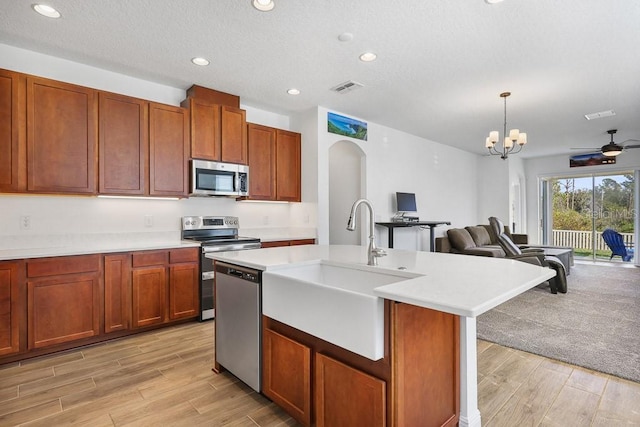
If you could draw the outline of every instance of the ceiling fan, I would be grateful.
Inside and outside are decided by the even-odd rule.
[[[623,150],[634,148],[640,148],[640,144],[628,145],[623,145],[626,143],[631,141],[640,142],[640,140],[634,139],[629,139],[620,144],[615,143],[613,139],[614,135],[617,131],[616,129],[612,129],[607,131],[610,136],[610,142],[600,147],[600,151],[604,156],[613,157],[621,154]],[[585,150],[593,148],[571,148],[574,149]]]

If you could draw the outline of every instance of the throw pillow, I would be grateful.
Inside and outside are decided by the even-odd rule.
[[[450,229],[446,231],[452,247],[453,248],[459,251],[463,251],[467,249],[477,247],[472,237],[466,229]]]
[[[483,246],[491,244],[491,238],[487,230],[484,226],[467,226],[466,229],[469,233],[475,242],[476,246]]]

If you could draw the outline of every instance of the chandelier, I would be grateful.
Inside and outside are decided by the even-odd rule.
[[[527,134],[519,132],[519,129],[511,129],[507,135],[507,121],[506,104],[507,98],[512,94],[509,92],[504,92],[498,95],[504,99],[504,121],[503,132],[504,138],[502,148],[500,151],[496,146],[500,138],[498,131],[491,131],[486,140],[485,146],[491,155],[499,155],[503,160],[507,159],[509,154],[514,154],[520,152],[522,148],[527,142]]]

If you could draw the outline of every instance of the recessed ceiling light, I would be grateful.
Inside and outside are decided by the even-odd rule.
[[[192,63],[199,66],[206,66],[210,64],[210,63],[207,59],[200,57],[195,57],[191,59],[191,61]]]
[[[258,10],[266,12],[266,11],[270,11],[275,8],[275,4],[273,0],[252,0],[252,6]]]
[[[292,88],[287,90],[287,93],[291,95],[299,95],[301,91],[295,88]]]
[[[486,0],[484,1],[488,4],[496,4],[501,2],[504,0]]]
[[[42,4],[33,4],[32,7],[36,12],[46,17],[53,18],[60,18],[61,16],[60,12],[58,11],[54,8],[48,5]]]
[[[348,32],[343,32],[345,33],[341,33],[338,37],[338,40],[342,42],[347,42],[352,40],[353,38],[353,34]]]
[[[375,53],[371,52],[366,52],[362,54],[359,57],[361,61],[366,62],[370,62],[376,60],[377,56]]]

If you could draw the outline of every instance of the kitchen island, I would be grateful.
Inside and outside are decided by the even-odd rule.
[[[437,312],[455,319],[455,325],[448,324],[449,331],[453,330],[458,334],[456,354],[450,355],[459,365],[459,400],[455,405],[460,408],[456,418],[443,425],[481,426],[480,414],[477,405],[477,380],[476,317],[481,314],[554,276],[554,271],[549,269],[511,260],[479,257],[463,257],[451,254],[420,252],[390,249],[387,256],[379,259],[379,265],[375,267],[367,266],[367,249],[361,246],[333,245],[308,245],[297,247],[288,247],[210,254],[217,261],[262,270],[264,276],[283,274],[291,268],[320,263],[366,272],[403,276],[390,283],[371,288],[371,293],[385,303],[385,322],[382,334],[385,344],[384,359],[394,358],[389,376],[392,382],[398,381],[393,377],[398,370],[398,358],[392,346],[397,344],[393,336],[403,333],[398,328],[411,324],[401,320],[393,324],[388,322],[388,318],[395,315],[396,307],[418,307],[425,310],[409,313],[409,317],[431,313],[423,319],[434,319],[434,325],[439,322]],[[265,304],[265,325],[275,325],[277,332],[288,331],[287,323],[269,317],[267,311],[277,313]],[[322,351],[318,351],[317,366],[331,366],[322,357]],[[396,412],[388,416],[389,424],[401,424]],[[288,325],[293,327],[290,334],[304,336],[300,339],[305,341],[304,333],[297,330],[295,325]],[[267,280],[262,287],[263,296],[268,294],[270,285]],[[375,356],[364,356],[363,360],[376,364]],[[320,349],[326,347],[332,340],[321,340]],[[386,397],[397,399],[401,397],[392,391]],[[411,339],[423,337],[419,330]],[[324,401],[316,395],[316,406]],[[316,378],[316,384],[324,384],[322,378]],[[400,369],[411,369],[400,362]],[[344,325],[343,329],[348,330],[351,325]],[[322,412],[316,408],[316,417]],[[395,412],[393,405],[388,412]],[[349,351],[358,353],[358,349]]]

